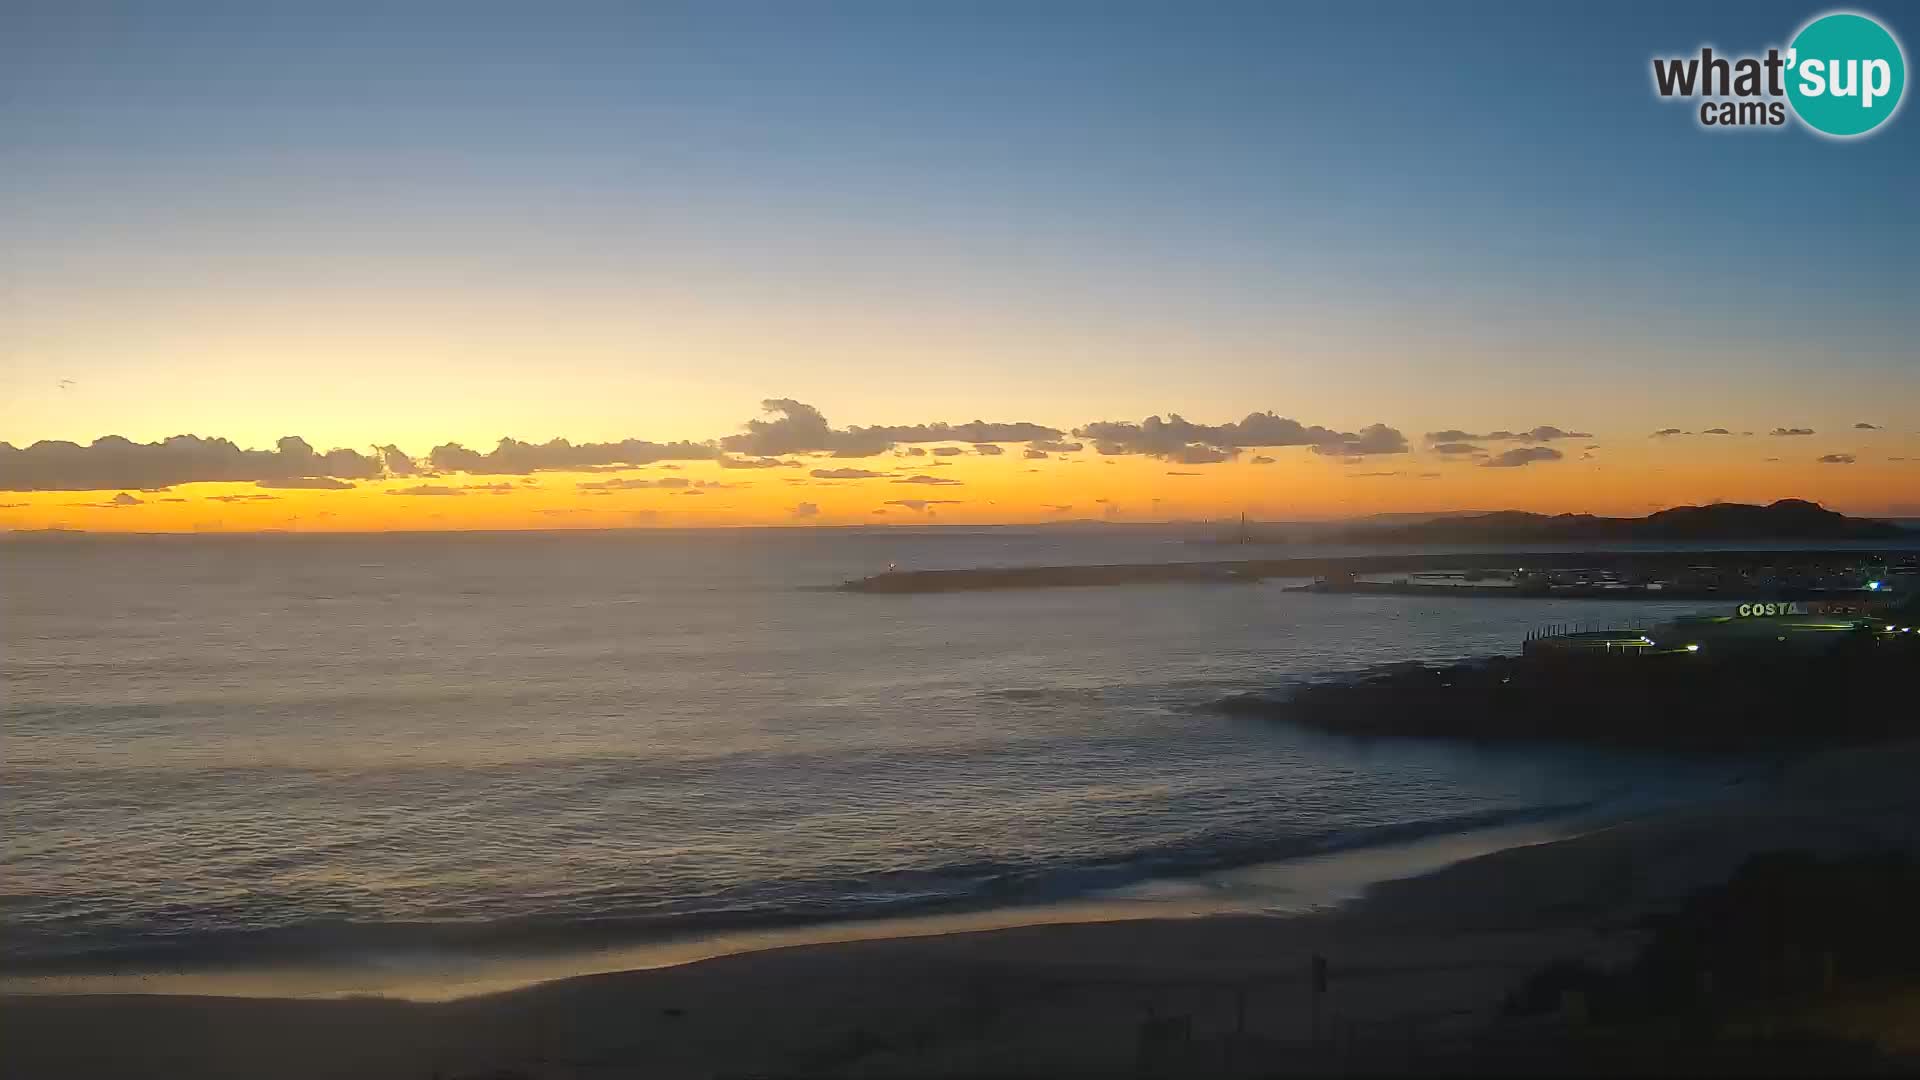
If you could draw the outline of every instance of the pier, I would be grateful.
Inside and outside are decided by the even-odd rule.
[[[890,571],[841,583],[839,590],[864,593],[903,594],[1013,589],[1161,584],[1248,584],[1270,579],[1314,579],[1313,584],[1295,587],[1307,591],[1433,596],[1476,596],[1667,600],[1715,599],[1735,594],[1743,599],[1809,599],[1865,587],[1845,582],[1888,559],[1864,550],[1797,550],[1494,552],[1434,553],[1415,551],[1370,555],[1140,563],[989,567]],[[1436,573],[1478,570],[1507,575],[1507,584],[1424,585],[1408,581],[1376,582],[1357,580],[1361,574]],[[1613,576],[1606,584],[1553,583],[1552,573],[1576,571]],[[1513,581],[1517,574],[1541,575],[1538,580]]]

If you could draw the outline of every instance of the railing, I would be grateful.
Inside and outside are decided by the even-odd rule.
[[[1624,637],[1635,635],[1647,636],[1649,628],[1643,625],[1622,626],[1612,623],[1589,622],[1552,623],[1536,627],[1528,631],[1524,640],[1531,641],[1547,638],[1590,633],[1617,633]]]

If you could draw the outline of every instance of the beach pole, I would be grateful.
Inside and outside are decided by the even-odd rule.
[[[1244,982],[1236,985],[1234,993],[1235,1003],[1235,1025],[1233,1035],[1228,1039],[1225,1060],[1225,1070],[1230,1076],[1234,1073],[1238,1064],[1239,1052],[1245,1040],[1248,988]]]
[[[1326,958],[1317,953],[1311,955],[1310,968],[1310,1042],[1316,1045],[1320,1042],[1322,998],[1327,989],[1328,979],[1328,964]]]

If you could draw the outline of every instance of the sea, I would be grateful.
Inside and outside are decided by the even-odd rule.
[[[1329,553],[1331,548],[1207,547],[1148,531],[901,528],[74,539],[4,544],[4,699],[0,719],[0,984],[13,989],[97,989],[131,977],[144,989],[219,989],[222,972],[266,993],[448,992],[602,967],[829,936],[835,927],[947,926],[971,913],[1017,922],[1088,912],[1278,908],[1318,902],[1305,869],[1335,857],[1580,820],[1720,791],[1750,763],[1556,746],[1348,739],[1220,710],[1221,700],[1387,665],[1515,652],[1526,630],[1547,624],[1647,625],[1699,604],[1331,595],[1288,592],[1283,581],[886,595],[834,591],[835,583],[883,570]],[[574,957],[527,969],[527,956]]]

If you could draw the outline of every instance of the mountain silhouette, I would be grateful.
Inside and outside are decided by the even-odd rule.
[[[1504,511],[1461,517],[1440,518],[1410,525],[1351,529],[1347,534],[1350,538],[1425,543],[1555,541],[1787,540],[1872,539],[1902,535],[1900,528],[1885,522],[1850,517],[1805,500],[1784,499],[1765,506],[1734,503],[1675,507],[1640,518],[1621,518],[1579,514],[1544,515],[1520,511]]]

